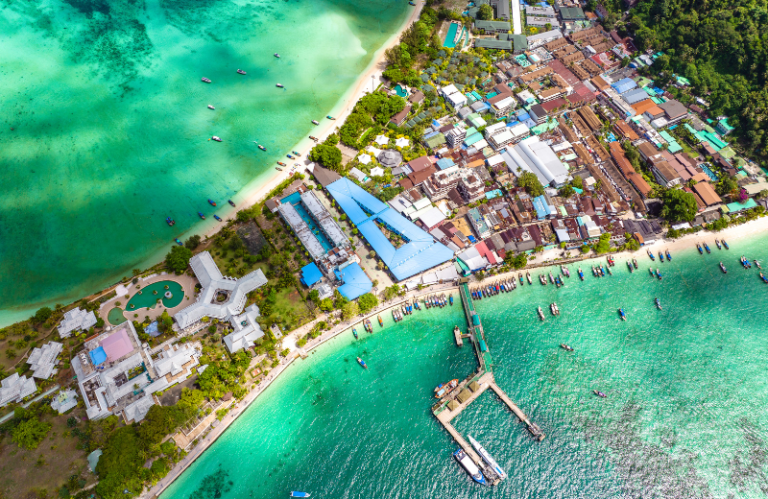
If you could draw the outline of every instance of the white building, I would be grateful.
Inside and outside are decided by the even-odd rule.
[[[444,98],[445,100],[455,111],[466,105],[468,101],[466,96],[459,91],[453,84],[440,88],[440,93]]]
[[[77,392],[74,390],[68,389],[70,390],[60,390],[51,402],[51,408],[61,414],[62,414],[77,406]]]
[[[32,376],[39,379],[48,379],[51,375],[55,373],[55,366],[57,362],[57,357],[63,349],[63,344],[57,342],[51,341],[41,348],[37,347],[33,349],[27,361],[30,366],[33,373]]]
[[[136,404],[140,399],[147,397],[144,389],[153,382],[144,367],[152,362],[143,356],[138,337],[130,321],[126,321],[111,331],[106,332],[87,342],[84,349],[72,359],[72,367],[76,374],[78,383],[89,419],[101,419],[112,414],[119,414],[128,409],[123,415],[127,421],[141,421],[152,404],[147,405],[147,401]]]
[[[542,185],[559,188],[566,184],[570,179],[567,169],[550,147],[545,142],[541,142],[538,136],[532,136],[522,141],[513,148],[507,148],[503,156],[511,172],[518,176],[523,171],[534,173],[539,179]]]
[[[228,335],[224,337],[225,345],[231,354],[241,349],[246,349],[254,346],[255,342],[265,335],[257,321],[259,314],[259,309],[257,305],[253,304],[246,309],[243,314],[236,316],[231,316],[229,319],[234,331]]]
[[[97,320],[94,312],[85,310],[78,308],[74,308],[64,314],[64,318],[58,328],[58,331],[61,338],[68,338],[74,330],[87,330],[96,324]]]
[[[228,319],[241,313],[245,305],[248,293],[266,284],[267,280],[262,271],[258,269],[239,279],[223,276],[208,252],[204,251],[194,256],[190,261],[190,266],[200,282],[202,289],[195,303],[175,314],[174,318],[181,329],[185,329],[198,324],[203,317],[216,318],[222,320]]]
[[[496,118],[500,118],[507,115],[514,108],[515,104],[515,99],[511,96],[506,98],[492,104],[490,109],[493,111]]]
[[[157,358],[153,360],[152,357],[148,357],[154,370],[156,379],[153,384],[148,387],[147,392],[152,393],[163,390],[175,384],[184,380],[191,375],[194,368],[199,365],[199,360],[202,354],[202,345],[198,342],[181,344],[165,345],[157,354]]]
[[[37,389],[34,379],[23,376],[19,376],[19,374],[14,372],[12,375],[0,381],[0,408],[10,403],[20,402],[26,397],[35,393]]]

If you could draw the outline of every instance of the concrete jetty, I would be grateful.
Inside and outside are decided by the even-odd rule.
[[[466,280],[460,283],[459,290],[467,321],[468,334],[462,334],[457,325],[454,329],[454,336],[457,346],[462,346],[464,338],[469,338],[472,344],[479,363],[478,370],[464,380],[454,389],[444,395],[432,408],[433,414],[464,451],[478,466],[492,485],[496,485],[501,479],[480,457],[472,447],[454,427],[451,423],[453,419],[489,388],[496,394],[499,398],[526,426],[528,430],[539,442],[546,437],[539,427],[528,418],[525,414],[496,383],[492,370],[493,362],[486,343],[482,323],[474,307]]]

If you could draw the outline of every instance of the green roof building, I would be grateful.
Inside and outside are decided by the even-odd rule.
[[[485,30],[486,33],[505,33],[511,30],[511,25],[509,22],[499,21],[492,21],[476,20],[475,25],[476,29],[481,30]]]
[[[575,7],[560,7],[560,14],[563,21],[578,21],[587,19],[584,12],[581,8]]]

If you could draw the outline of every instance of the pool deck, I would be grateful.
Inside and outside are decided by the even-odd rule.
[[[149,316],[150,320],[157,319],[166,309],[171,316],[194,302],[195,291],[194,288],[198,281],[194,278],[185,274],[183,275],[178,275],[162,273],[150,276],[144,280],[140,279],[138,283],[142,289],[156,282],[163,281],[174,281],[181,285],[185,296],[181,303],[175,307],[167,309],[161,304],[152,309],[142,308],[131,311],[124,310],[123,314],[126,319],[131,321],[136,320],[143,320],[145,316]],[[99,316],[107,320],[108,314],[111,309],[116,306],[117,301],[121,302],[120,308],[125,309],[128,302],[138,290],[134,284],[129,283],[122,288],[118,286],[118,296],[102,304],[99,310]],[[119,294],[127,288],[130,298],[125,298],[125,293]],[[134,314],[140,315],[135,319]]]

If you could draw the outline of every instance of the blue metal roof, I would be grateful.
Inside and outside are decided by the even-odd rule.
[[[625,78],[621,80],[610,85],[616,90],[620,94],[637,87],[637,83],[629,78]]]
[[[549,210],[547,204],[546,199],[543,195],[533,199],[533,204],[535,211],[536,209],[538,219],[542,220],[549,215]]]
[[[451,167],[455,165],[454,161],[450,158],[442,158],[437,161],[437,167],[441,170],[443,170]]]
[[[314,262],[312,262],[301,269],[302,276],[300,280],[305,286],[310,287],[322,279],[322,273]]]
[[[346,178],[342,178],[328,185],[327,189],[336,202],[386,265],[398,282],[452,259],[454,253],[442,244],[435,242],[432,236],[409,221],[394,210]],[[401,236],[406,243],[396,249],[385,236],[377,224]]]
[[[372,288],[372,282],[357,263],[354,263],[340,270],[341,277],[344,284],[338,288],[339,293],[349,300],[353,300],[364,294],[370,292]]]
[[[637,88],[628,91],[622,94],[622,98],[630,105],[640,102],[649,98],[648,94],[646,93],[644,89]]]

